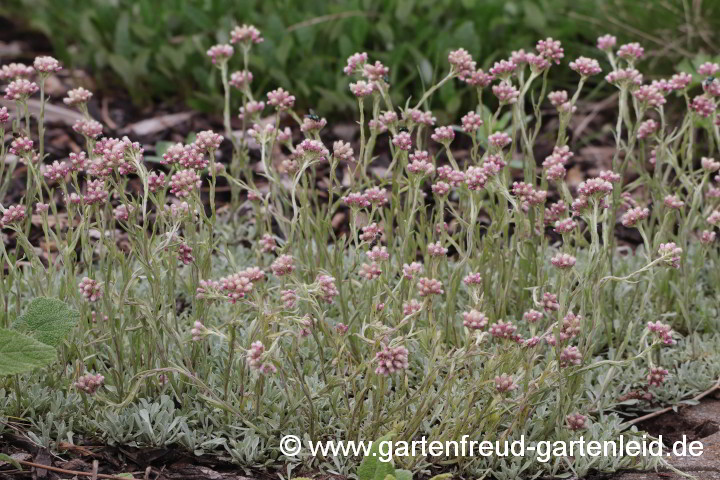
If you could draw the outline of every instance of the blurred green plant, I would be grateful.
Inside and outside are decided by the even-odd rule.
[[[430,85],[450,48],[468,48],[483,68],[517,48],[532,48],[537,39],[550,36],[563,40],[568,58],[582,54],[593,55],[594,38],[609,31],[623,38],[643,39],[647,49],[663,51],[662,61],[649,60],[658,72],[665,73],[673,67],[672,59],[705,50],[717,53],[713,34],[720,24],[716,2],[678,0],[637,2],[632,0],[338,0],[330,2],[325,0],[82,0],[6,0],[1,12],[48,36],[57,55],[66,65],[90,69],[95,77],[103,76],[103,87],[125,86],[136,104],[145,104],[154,99],[182,98],[191,108],[217,111],[222,103],[218,76],[204,54],[211,44],[227,41],[227,33],[234,24],[251,23],[260,28],[265,38],[250,63],[256,79],[253,88],[258,94],[281,85],[298,97],[298,106],[327,114],[354,108],[342,70],[347,56],[361,50],[390,66],[397,101],[410,95],[418,99],[423,85]],[[455,116],[469,99],[461,86],[448,83],[433,97],[433,106]]]

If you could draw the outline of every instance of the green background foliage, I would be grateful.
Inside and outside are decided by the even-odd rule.
[[[90,69],[94,78],[105,72],[98,88],[125,87],[137,104],[147,104],[150,100],[183,98],[190,108],[216,111],[222,106],[217,75],[204,54],[211,44],[228,41],[227,34],[235,24],[252,23],[260,28],[266,40],[253,54],[250,68],[255,74],[253,88],[258,94],[281,85],[297,96],[300,108],[314,107],[320,114],[339,113],[354,107],[342,69],[348,55],[362,50],[391,67],[392,92],[400,100],[411,94],[418,99],[422,89],[440,75],[449,49],[463,47],[473,54],[482,68],[520,48],[531,48],[538,39],[550,36],[563,40],[568,59],[581,54],[599,57],[593,47],[596,36],[611,31],[622,41],[641,41],[649,49],[663,54],[648,60],[652,73],[669,74],[679,56],[693,56],[700,52],[717,53],[714,33],[720,26],[720,7],[716,2],[608,0],[306,0],[44,0],[8,0],[0,10],[30,28],[46,33],[57,55],[66,65]],[[433,105],[452,115],[458,114],[465,99],[460,86],[449,83],[433,98]],[[570,70],[565,69],[566,81],[572,79]],[[562,76],[555,81],[563,87]]]

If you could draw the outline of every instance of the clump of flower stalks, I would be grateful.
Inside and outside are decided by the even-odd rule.
[[[482,71],[465,49],[449,52],[444,76],[420,98],[392,105],[387,67],[362,52],[349,57],[345,71],[359,114],[358,141],[323,143],[326,119],[293,110],[295,96],[280,87],[261,97],[254,94],[248,56],[263,37],[255,27],[244,25],[232,30],[229,43],[208,49],[208,68],[217,68],[225,90],[224,132],[199,131],[191,143],[171,145],[162,155],[162,166],[144,161],[144,146],[129,138],[108,138],[86,107],[93,93],[79,87],[62,100],[85,116],[73,128],[86,147],[64,159],[46,158],[42,114],[31,120],[27,100],[38,95],[45,106],[45,80],[62,66],[50,57],[39,57],[33,66],[4,65],[5,96],[16,108],[0,111],[3,137],[0,191],[4,199],[19,164],[25,169],[26,188],[19,203],[2,202],[4,272],[0,296],[7,327],[33,296],[56,296],[74,305],[84,318],[50,370],[6,380],[0,399],[5,414],[28,418],[37,442],[73,441],[73,431],[114,444],[179,445],[197,453],[223,453],[239,464],[352,472],[359,458],[285,457],[278,451],[281,436],[291,434],[307,439],[374,440],[390,432],[395,440],[518,440],[611,440],[642,436],[613,413],[618,407],[643,412],[677,402],[711,385],[718,376],[718,299],[713,287],[720,282],[715,228],[720,224],[717,99],[720,94],[719,65],[703,63],[696,73],[647,82],[640,71],[644,50],[638,43],[617,46],[614,36],[598,38],[597,58],[566,59],[560,42],[549,38]],[[618,112],[612,127],[616,144],[610,167],[573,188],[565,180],[575,154],[569,141],[583,88],[604,80],[618,89]],[[541,462],[528,457],[396,457],[395,463],[418,472],[440,465],[471,475],[490,474],[496,478],[656,467],[663,459],[574,457]],[[447,82],[463,82],[478,99],[454,125],[439,125],[426,106],[433,93]],[[551,154],[537,159],[535,145],[548,117],[558,119]],[[575,91],[549,91],[548,79],[554,69],[577,71]],[[232,185],[232,204],[223,213],[214,199],[219,178]],[[643,244],[633,251],[617,243],[619,229],[636,231]],[[33,246],[28,236],[32,225],[40,225],[43,241]],[[684,116],[665,115],[669,103],[684,105]],[[455,155],[461,136],[471,148],[466,156]],[[239,113],[243,132],[232,131],[231,115]],[[240,112],[231,112],[232,97],[241,98]],[[228,161],[219,162],[219,150],[233,151]],[[335,229],[335,218],[346,218],[347,227]],[[377,156],[389,151],[385,169]]]

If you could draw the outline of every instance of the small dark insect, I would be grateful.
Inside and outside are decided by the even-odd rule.
[[[305,115],[305,118],[307,118],[313,121],[319,121],[320,119],[320,117],[315,113],[313,109],[309,109],[309,113]]]
[[[390,84],[390,80],[388,75],[384,75],[383,77],[383,81],[387,84],[389,85]]]
[[[712,76],[708,76],[703,82],[703,87],[706,88],[710,86],[715,80],[715,77]]]
[[[398,128],[398,132],[400,133],[403,132],[407,132],[409,131],[407,127],[402,126]]]

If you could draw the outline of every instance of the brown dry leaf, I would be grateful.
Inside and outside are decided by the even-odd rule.
[[[57,446],[59,450],[64,451],[69,451],[75,454],[82,456],[96,456],[96,454],[86,447],[72,444],[65,442],[59,442]]]
[[[566,178],[567,184],[572,188],[576,187],[584,180],[584,176],[582,171],[579,165],[576,165],[568,170]]]
[[[46,103],[44,115],[46,123],[61,123],[70,126],[74,125],[79,120],[83,120],[84,118],[82,114],[72,109],[59,105]],[[39,115],[41,105],[39,100],[29,99],[27,103],[30,114],[36,117]],[[0,99],[0,106],[7,106],[9,111],[13,112],[15,111],[14,102],[2,99]]]
[[[331,221],[331,226],[332,224],[333,229],[338,229],[339,227],[347,222],[347,217],[345,213],[343,212],[337,212],[333,217]]]
[[[154,134],[173,127],[189,120],[194,116],[194,112],[181,112],[179,113],[169,114],[147,119],[128,125],[121,133],[131,133],[138,136],[146,136]]]

